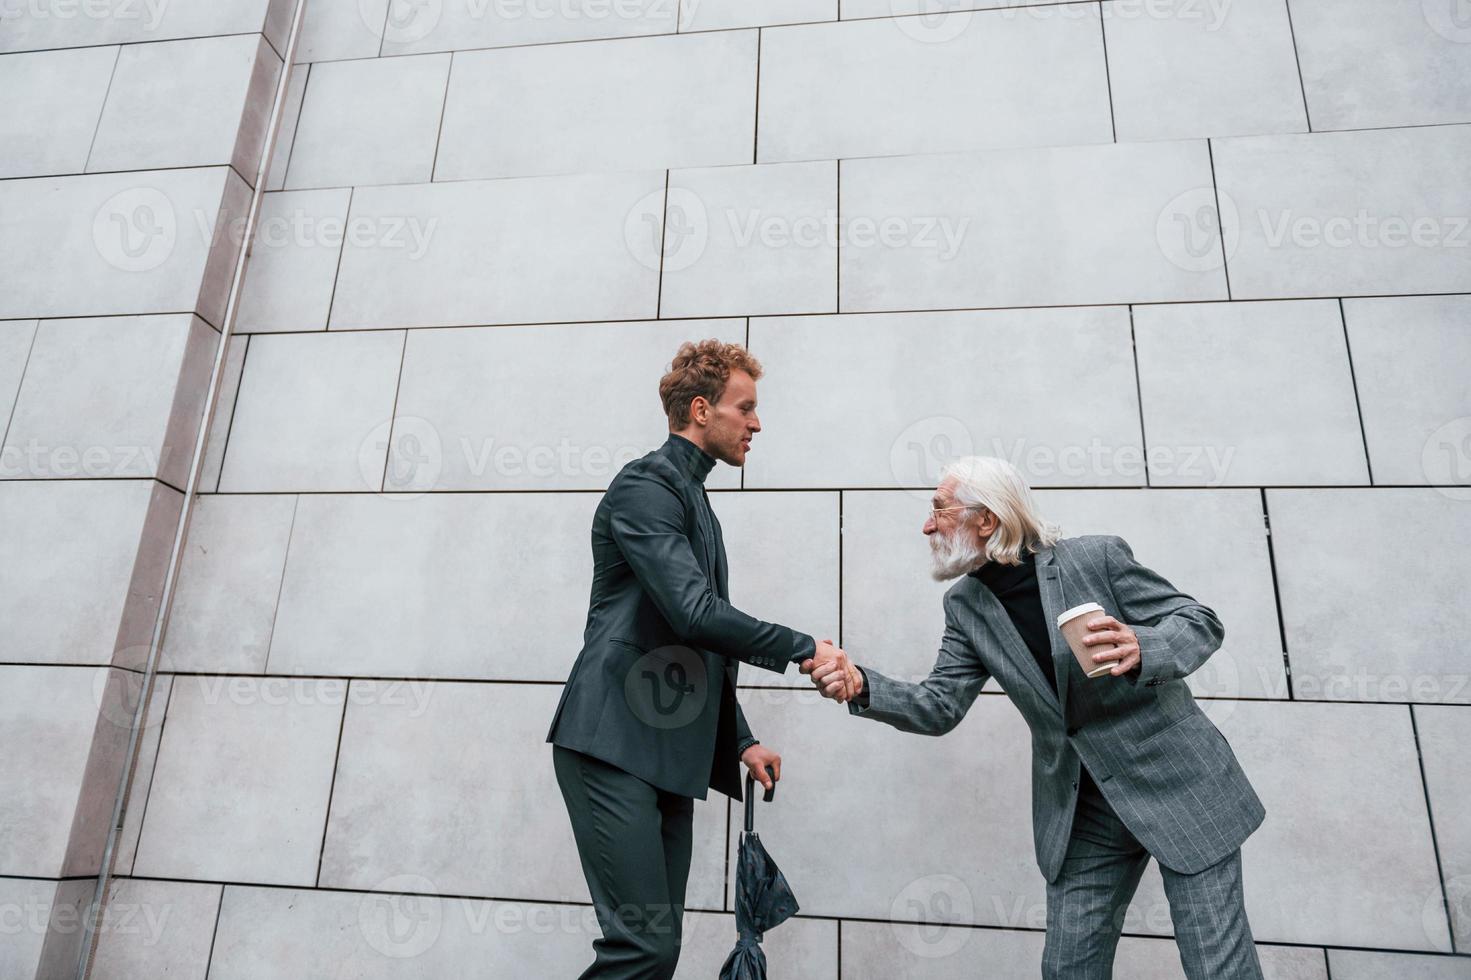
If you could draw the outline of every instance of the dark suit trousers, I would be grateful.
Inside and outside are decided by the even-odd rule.
[[[1081,783],[1071,836],[1059,879],[1047,886],[1047,927],[1042,972],[1045,980],[1111,980],[1115,952],[1127,909],[1151,856],[1124,825],[1090,778]],[[1184,972],[1190,980],[1259,980],[1263,977],[1244,906],[1240,850],[1195,874],[1181,874],[1161,865],[1161,873]]]
[[[685,894],[691,860],[693,799],[662,791],[619,768],[561,746],[553,746],[554,770],[569,813],[585,877],[603,936],[594,942],[595,962],[582,973],[580,980],[669,980],[674,974],[680,951]]]

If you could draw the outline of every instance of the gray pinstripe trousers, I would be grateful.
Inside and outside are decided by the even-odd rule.
[[[1071,835],[1060,876],[1047,887],[1047,929],[1042,972],[1045,980],[1110,980],[1125,912],[1151,856],[1126,828],[1089,779],[1083,779]],[[1263,976],[1244,908],[1240,849],[1196,874],[1182,874],[1160,866],[1182,964],[1189,980],[1262,980]]]

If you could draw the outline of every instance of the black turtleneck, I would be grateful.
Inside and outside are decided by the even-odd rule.
[[[1048,626],[1040,595],[1034,555],[1024,551],[1019,565],[1007,565],[988,561],[970,574],[988,588],[1000,602],[1054,691],[1057,687]]]
[[[683,472],[702,486],[706,477],[717,462],[715,458],[688,439],[675,433],[670,433],[669,438],[674,457]]]
[[[675,433],[671,433],[668,440],[672,450],[671,456],[684,474],[691,478],[700,486],[704,507],[699,515],[699,519],[712,545],[715,540],[713,506],[704,485],[704,480],[716,463],[716,459],[691,441]]]
[[[969,574],[991,590],[1001,604],[1055,693],[1058,689],[1045,612],[1041,600],[1034,555],[1024,551],[1019,565],[1003,565],[990,560]],[[1077,786],[1081,793],[1096,792],[1096,786],[1086,766],[1081,766]]]

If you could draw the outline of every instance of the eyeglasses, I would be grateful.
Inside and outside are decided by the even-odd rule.
[[[962,505],[942,508],[932,508],[929,513],[931,520],[938,524],[940,514],[953,511],[962,510],[972,510],[981,505]]]

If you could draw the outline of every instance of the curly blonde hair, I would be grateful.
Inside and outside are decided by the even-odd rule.
[[[742,370],[758,381],[763,373],[760,363],[740,344],[723,342],[717,339],[708,339],[697,342],[685,342],[680,346],[667,372],[660,380],[659,391],[664,410],[673,428],[684,428],[690,424],[690,404],[695,397],[704,396],[713,406],[723,394],[732,370]]]

